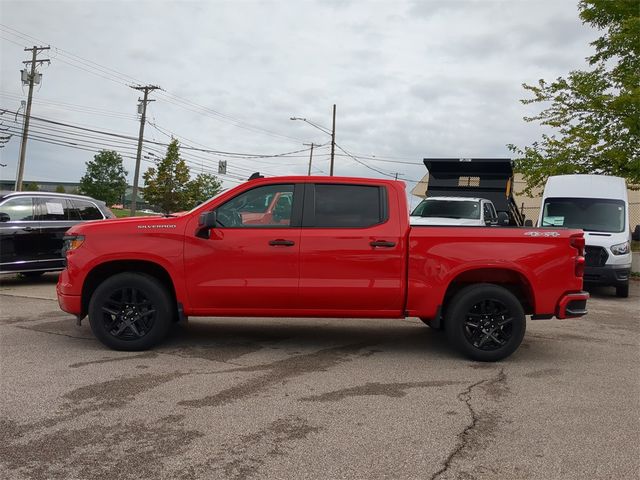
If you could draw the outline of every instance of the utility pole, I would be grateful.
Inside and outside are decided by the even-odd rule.
[[[139,99],[139,112],[141,113],[141,117],[138,142],[133,186],[131,206],[131,216],[135,216],[138,190],[138,185],[141,156],[144,131],[144,128],[146,120],[146,112],[147,104],[153,100],[149,100],[148,97],[149,92],[160,88],[161,87],[150,85],[145,86],[132,86],[130,87],[136,90],[143,91],[144,95],[143,99]]]
[[[32,48],[25,48],[24,51],[32,51],[32,60],[23,61],[25,67],[21,72],[23,84],[29,84],[28,97],[24,120],[22,138],[20,149],[17,174],[14,189],[16,191],[21,191],[22,189],[25,159],[30,118],[33,90],[34,83],[40,83],[41,74],[36,72],[36,65],[40,65],[46,63],[50,63],[50,59],[45,59],[37,60],[36,58],[39,52],[45,50],[49,50],[50,46],[44,47],[33,46]]]
[[[304,143],[303,146],[310,146],[310,155],[308,169],[308,176],[312,175],[311,174],[312,161],[314,145],[316,145],[314,143],[308,144]]]
[[[333,176],[334,166],[335,141],[335,130],[336,110],[336,106],[334,103],[333,108],[333,122],[332,126],[331,143],[331,153],[330,172],[330,176]]]

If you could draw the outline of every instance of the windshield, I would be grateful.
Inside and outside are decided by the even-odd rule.
[[[230,189],[224,189],[206,201],[207,202],[208,202],[216,198],[217,198],[228,191]],[[205,202],[201,202],[190,210],[188,213],[190,213],[196,210]]]
[[[571,228],[578,228],[588,231],[617,233],[625,230],[625,205],[623,201],[617,200],[582,198],[550,198],[545,201],[541,226],[555,226]]]
[[[461,219],[480,219],[480,209],[479,202],[475,201],[436,200],[430,199],[425,199],[415,209],[411,215],[413,216],[428,217],[450,218]]]

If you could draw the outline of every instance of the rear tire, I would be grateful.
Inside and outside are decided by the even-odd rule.
[[[616,296],[620,298],[628,298],[629,294],[629,285],[628,283],[626,284],[621,286],[617,286],[616,289]]]
[[[526,328],[526,320],[523,308],[520,302],[511,292],[504,288],[493,284],[476,284],[464,288],[452,298],[446,311],[445,324],[447,337],[452,346],[470,359],[489,362],[501,360],[512,354],[520,345],[524,336]]]
[[[146,350],[154,346],[164,339],[168,332],[174,316],[174,309],[169,292],[156,278],[142,273],[120,273],[108,278],[100,284],[91,297],[88,310],[91,329],[96,337],[105,345],[115,350],[132,351]]]
[[[47,272],[43,271],[32,271],[30,272],[22,272],[18,274],[19,277],[25,279],[35,279],[39,278]]]

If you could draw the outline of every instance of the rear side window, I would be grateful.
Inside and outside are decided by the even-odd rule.
[[[16,198],[12,198],[3,203],[0,207],[0,214],[4,221],[34,221],[34,210],[32,197],[18,197]]]
[[[71,221],[79,221],[81,220],[79,212],[70,199],[66,200],[65,212],[67,219]]]
[[[39,219],[42,221],[64,221],[68,220],[69,209],[65,198],[55,197],[38,197],[39,209]]]
[[[381,223],[386,220],[385,215],[386,206],[382,201],[384,190],[376,186],[349,185],[335,184],[316,184],[315,189],[315,203],[314,208],[315,218],[314,227],[346,227],[359,228],[372,226]]]
[[[98,220],[104,218],[102,214],[95,204],[83,200],[73,199],[72,201],[80,216],[81,220],[85,221],[88,220]]]

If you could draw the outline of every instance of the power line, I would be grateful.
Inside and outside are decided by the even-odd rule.
[[[70,103],[43,99],[34,99],[33,103],[45,106],[52,106],[59,109],[104,116],[118,118],[137,120],[136,116],[132,114],[105,109],[98,107]],[[14,100],[20,100],[24,97],[21,95],[0,91],[0,97],[3,97]]]
[[[204,153],[208,153],[236,158],[254,159],[271,158],[286,157],[298,153],[308,152],[310,149],[302,149],[286,152],[274,154],[261,154],[247,153],[223,151],[214,149],[186,146],[181,148],[200,152]],[[130,135],[91,128],[71,124],[33,116],[32,120],[43,122],[51,124],[99,134],[118,138],[122,138],[137,141],[137,138]],[[168,143],[146,140],[143,142],[168,147]],[[18,112],[8,109],[4,109],[4,112],[20,116],[24,116]],[[4,113],[0,110],[0,115]]]
[[[239,128],[277,138],[285,139],[297,143],[303,143],[301,139],[278,133],[262,127],[256,126],[230,115],[223,113],[211,108],[163,90],[157,94],[166,102],[198,114],[206,115]],[[52,47],[56,54],[56,59],[71,66],[113,82],[123,85],[127,85],[131,83],[142,84],[145,83],[119,71],[82,57],[57,47]],[[25,39],[35,38],[6,25],[0,23],[0,31]]]

